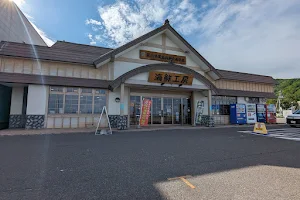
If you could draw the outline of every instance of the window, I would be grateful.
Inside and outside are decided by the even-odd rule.
[[[107,105],[106,104],[106,96],[94,96],[94,113],[100,113],[102,112],[103,106]]]
[[[63,87],[52,87],[51,85],[50,90],[52,92],[63,92]]]
[[[82,91],[82,93],[92,93],[92,89],[83,88]]]
[[[68,95],[68,93],[65,97],[65,113],[68,114],[74,114],[78,113],[78,95]]]
[[[212,96],[212,111],[214,115],[230,115],[230,104],[235,104],[237,102],[236,97],[218,96]]]
[[[58,114],[56,113],[62,114],[63,112],[63,101],[64,95],[62,94],[50,94],[49,97],[48,108],[48,112],[51,114]]]
[[[69,88],[68,86],[67,91],[67,92],[71,92],[78,93],[79,89],[77,88]]]
[[[101,113],[102,109],[106,104],[106,90],[98,89],[85,88],[81,88],[67,87],[68,88],[60,87],[52,87],[51,85],[50,90],[48,106],[48,113],[51,114],[95,114]]]
[[[104,90],[96,89],[95,92],[95,94],[106,94],[106,91]]]
[[[80,98],[80,113],[85,114],[92,114],[92,110],[94,109],[92,109],[93,101],[93,96],[85,96],[81,95]]]

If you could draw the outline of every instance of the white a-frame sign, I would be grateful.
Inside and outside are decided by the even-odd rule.
[[[112,131],[109,119],[108,114],[106,107],[107,106],[103,106],[103,108],[99,119],[95,133],[95,135],[103,135],[112,134]],[[108,124],[108,126],[109,130],[103,129],[98,131],[101,121],[102,117],[104,112],[105,112]]]

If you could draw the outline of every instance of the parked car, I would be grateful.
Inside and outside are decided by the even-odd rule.
[[[287,124],[288,124],[293,127],[300,127],[300,110],[295,111],[293,114],[287,116],[286,118]]]

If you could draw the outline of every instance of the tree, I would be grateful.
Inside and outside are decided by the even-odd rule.
[[[280,89],[281,90],[284,98],[281,101],[281,107],[284,109],[288,109],[292,107],[292,106],[296,106],[299,110],[299,106],[297,102],[300,101],[300,79],[276,79],[277,83],[274,91],[277,97],[278,97]],[[277,101],[277,99],[270,99],[266,102],[269,103],[275,104]]]

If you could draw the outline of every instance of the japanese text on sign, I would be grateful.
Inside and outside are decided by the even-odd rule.
[[[174,84],[183,85],[192,85],[193,79],[193,75],[187,74],[179,74],[168,72],[151,71],[150,73],[149,71],[149,76],[148,80],[149,82],[164,83]]]
[[[141,59],[156,60],[164,62],[171,62],[179,64],[186,64],[186,57],[184,56],[180,56],[168,54],[157,52],[148,51],[144,50],[140,50],[140,57]]]
[[[147,126],[148,124],[150,114],[151,100],[147,99],[144,99],[143,102],[142,106],[142,110],[140,120],[140,126]]]

